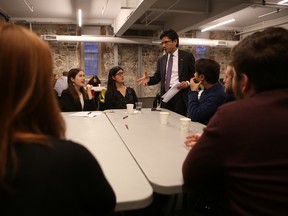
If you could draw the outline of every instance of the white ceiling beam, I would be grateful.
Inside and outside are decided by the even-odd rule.
[[[117,36],[122,36],[125,32],[127,30],[144,14],[157,0],[143,0],[135,10],[131,9],[121,9],[121,11],[117,18],[116,18],[114,26],[114,34]]]
[[[137,8],[137,6],[143,1],[141,0],[121,0],[121,9],[133,9]]]

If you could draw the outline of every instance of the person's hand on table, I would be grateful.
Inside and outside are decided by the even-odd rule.
[[[193,147],[199,139],[200,138],[202,134],[200,133],[195,133],[187,136],[185,141],[184,142],[187,147]]]

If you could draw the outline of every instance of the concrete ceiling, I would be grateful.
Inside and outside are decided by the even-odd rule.
[[[288,5],[278,5],[279,0],[0,0],[0,12],[5,15],[12,21],[17,22],[40,23],[65,23],[78,24],[77,11],[81,8],[83,17],[82,26],[112,25],[114,31],[114,35],[118,36],[129,35],[129,31],[137,29],[143,32],[148,31],[157,31],[168,28],[172,28],[179,33],[185,33],[194,30],[200,30],[204,28],[232,18],[236,18],[236,21],[227,25],[214,29],[217,30],[231,30],[237,32],[245,31],[247,28],[255,26],[260,29],[262,26],[283,24],[288,22]],[[268,13],[272,14],[258,18],[258,16]]]

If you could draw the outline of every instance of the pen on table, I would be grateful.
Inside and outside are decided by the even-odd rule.
[[[93,112],[88,112],[87,115],[91,114]]]
[[[128,117],[128,116],[124,116],[123,119],[129,118]]]

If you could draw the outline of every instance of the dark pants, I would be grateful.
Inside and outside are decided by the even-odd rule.
[[[161,103],[161,107],[164,108],[168,109],[181,115],[186,116],[187,116],[187,111],[188,109],[184,100],[183,94],[180,90],[171,100],[166,103],[162,101]]]

